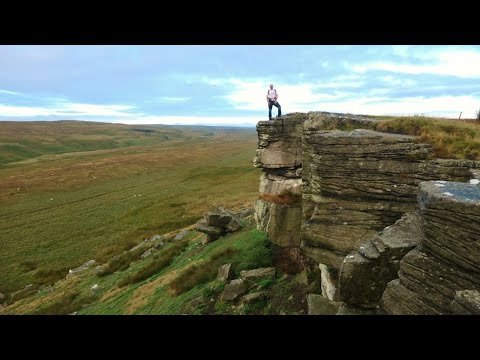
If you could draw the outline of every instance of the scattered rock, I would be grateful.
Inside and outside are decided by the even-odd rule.
[[[144,259],[151,255],[152,253],[152,252],[156,249],[153,248],[149,249],[142,254],[141,257],[143,259]]]
[[[94,260],[90,260],[88,261],[82,265],[72,270],[71,268],[67,276],[70,275],[82,272],[91,267],[94,265],[95,265],[96,261]]]
[[[333,315],[337,313],[340,303],[332,302],[320,295],[316,294],[308,294],[307,297],[308,315]]]
[[[99,288],[99,285],[98,284],[94,284],[91,288],[92,293],[94,293],[94,294],[98,292]]]
[[[247,292],[248,289],[244,279],[239,279],[235,280],[232,280],[229,284],[225,285],[224,291],[222,293],[220,297],[221,300],[226,300],[230,301],[235,300]]]
[[[242,210],[237,213],[237,216],[242,219],[244,219],[254,214],[254,209],[252,208],[247,208],[249,209]]]
[[[275,277],[276,271],[277,270],[273,267],[270,267],[266,268],[261,268],[250,270],[244,270],[240,272],[240,276],[245,279],[257,278],[266,277]]]
[[[225,264],[219,267],[218,269],[218,273],[217,280],[219,280],[225,282],[229,280],[231,276],[231,263],[227,264]]]
[[[161,241],[157,243],[156,243],[153,248],[158,250],[159,249],[160,249],[166,244],[162,241]]]
[[[150,237],[150,241],[158,241],[163,240],[164,237],[160,235],[157,234],[155,235],[151,238]]]
[[[237,231],[242,227],[240,221],[233,213],[229,212],[222,208],[219,208],[215,211],[206,213],[203,219],[199,221],[196,225],[196,230],[203,233],[207,234],[207,238],[204,243],[208,243],[216,240],[225,233]]]
[[[245,304],[257,301],[263,300],[267,298],[267,294],[264,292],[255,292],[246,295],[242,297],[241,302]]]
[[[337,288],[337,284],[338,274],[337,270],[333,268],[323,264],[319,264],[319,268],[321,272],[321,283],[322,295],[330,301],[334,301],[336,296]]]
[[[175,236],[174,241],[180,241],[184,239],[185,237],[189,232],[190,231],[185,230],[183,231],[182,231]]]
[[[308,285],[309,285],[308,277],[307,275],[307,271],[305,270],[303,271],[295,277],[295,281],[299,283],[299,284]]]

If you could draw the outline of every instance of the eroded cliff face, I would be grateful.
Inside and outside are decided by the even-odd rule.
[[[420,213],[423,220],[422,225],[424,236],[419,247],[407,253],[400,262],[399,279],[390,282],[381,299],[381,307],[389,314],[421,314],[425,315],[438,314],[465,313],[466,309],[461,308],[462,300],[468,299],[462,303],[470,303],[470,313],[480,313],[480,299],[478,295],[480,288],[480,186],[476,184],[437,181],[420,183],[418,199]],[[471,305],[476,302],[476,306]]]
[[[254,161],[254,166],[262,168],[263,173],[261,178],[259,191],[260,195],[255,205],[255,218],[259,229],[266,231],[270,241],[281,247],[300,247],[301,205],[302,144],[303,124],[307,118],[305,114],[295,114],[287,117],[279,118],[273,121],[261,121],[256,125],[259,139],[257,152]]]
[[[425,210],[418,205],[417,198],[420,183],[434,180],[464,182],[468,181],[479,167],[478,162],[434,159],[431,146],[420,143],[415,137],[364,130],[374,121],[360,116],[323,113],[295,113],[270,121],[260,121],[257,126],[259,141],[254,165],[264,171],[260,183],[260,195],[255,207],[258,228],[266,231],[270,240],[280,247],[300,248],[303,253],[319,264],[322,274],[322,292],[325,297],[352,305],[370,308],[377,307],[389,282],[398,278],[400,265],[414,259],[419,244],[425,244],[427,254],[450,253],[461,249],[440,250],[433,240],[425,242],[424,238],[432,237],[432,226],[424,228]],[[393,300],[398,292],[407,293],[405,275],[400,275],[400,284],[391,283],[383,303],[388,304],[388,293]],[[436,218],[436,224],[441,223],[445,232],[446,223]],[[400,310],[391,309],[389,313],[399,313]],[[480,235],[474,235],[476,246]],[[452,303],[454,294],[447,299]],[[479,219],[470,217],[473,222]]]

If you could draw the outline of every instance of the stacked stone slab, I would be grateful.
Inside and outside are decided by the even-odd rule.
[[[259,197],[255,204],[255,217],[257,228],[266,232],[269,240],[276,245],[287,248],[300,246],[301,206],[301,201],[290,203],[283,203],[277,200],[286,195],[293,199],[301,200],[301,189],[302,143],[303,123],[307,118],[306,114],[291,114],[287,116],[268,121],[260,121],[257,125],[258,139],[259,137],[258,147],[254,161],[254,166],[262,169],[263,173],[260,180]]]
[[[471,293],[462,297],[462,293],[457,293],[465,290],[474,291],[480,291],[480,186],[466,183],[437,181],[420,183],[418,200],[423,222],[424,233],[425,237],[420,246],[408,253],[400,262],[399,279],[389,282],[379,305],[389,314],[448,314],[455,313],[455,308],[475,300]]]
[[[242,227],[239,219],[232,213],[222,208],[219,208],[214,211],[208,212],[204,215],[204,219],[200,220],[196,225],[196,230],[203,233],[207,234],[207,237],[205,243],[213,242],[226,233],[238,231]]]

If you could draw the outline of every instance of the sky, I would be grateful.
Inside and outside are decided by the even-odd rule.
[[[283,113],[321,111],[373,115],[421,115],[459,118],[473,118],[480,107],[480,46],[335,45],[149,45],[0,45],[0,120],[16,121],[55,120],[80,120],[134,124],[188,124],[253,126],[259,121],[268,119],[266,96],[270,84],[274,84]]]

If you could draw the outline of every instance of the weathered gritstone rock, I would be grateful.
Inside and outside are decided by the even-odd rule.
[[[67,275],[67,276],[70,275],[82,272],[86,270],[96,264],[96,261],[94,260],[90,260],[88,261],[82,265],[74,269],[70,269]]]
[[[183,230],[185,231],[182,231],[175,236],[174,241],[180,241],[184,239],[185,237],[186,236],[187,236],[189,232],[187,230]]]
[[[261,268],[250,270],[244,270],[240,272],[240,276],[245,279],[253,279],[269,277],[275,277],[276,271],[276,269],[272,267],[267,267],[269,268]]]
[[[299,247],[301,242],[300,237],[300,231],[302,216],[301,209],[301,205],[282,205],[262,200],[257,200],[255,204],[255,218],[257,225],[257,229],[267,232],[267,238],[273,243],[282,247]]]
[[[232,280],[229,284],[225,285],[224,290],[221,295],[219,299],[224,300],[230,301],[235,300],[244,294],[248,291],[248,287],[244,279],[238,279],[236,280]]]
[[[215,212],[207,212],[204,217],[204,219],[200,220],[196,225],[196,230],[203,233],[207,234],[207,240],[203,243],[208,243],[216,240],[225,233],[238,231],[242,226],[239,219],[233,214],[222,208],[218,208]]]
[[[431,254],[445,262],[462,268],[468,271],[472,271],[480,275],[480,185],[475,185],[451,182],[436,182],[420,183],[419,194],[419,203],[425,222],[425,241],[422,249],[427,253]]]
[[[342,131],[338,130],[328,131],[323,130],[320,124],[306,123],[303,140],[303,221],[301,236],[305,246],[321,249],[335,253],[327,259],[317,258],[319,262],[335,267],[342,262],[329,260],[333,255],[343,257],[352,251],[356,251],[361,244],[370,239],[387,226],[394,224],[403,214],[416,208],[417,188],[420,182],[431,179],[448,180],[465,180],[471,177],[470,170],[476,163],[466,161],[444,160],[429,160],[433,153],[430,145],[417,143],[414,137],[401,135],[381,133],[369,130]]]
[[[227,264],[226,264],[219,267],[218,270],[217,280],[219,280],[225,282],[229,280],[232,274],[231,271],[231,263]]]
[[[420,184],[418,199],[423,220],[425,237],[420,247],[409,252],[400,262],[399,280],[388,286],[382,297],[381,306],[388,314],[449,314],[453,312],[452,304],[458,291],[465,290],[480,290],[480,273],[478,265],[480,242],[480,186],[463,183],[436,181]]]
[[[269,121],[260,121],[257,125],[257,131],[259,140],[256,155],[254,161],[254,166],[257,167],[270,169],[281,168],[294,168],[302,165],[302,141],[303,123],[306,118],[306,114],[296,114]]]
[[[451,304],[451,307],[453,314],[464,315],[480,315],[480,292],[473,290],[467,290],[463,291],[457,291],[454,299]]]
[[[260,181],[260,186],[259,190],[260,194],[280,195],[281,194],[288,193],[301,196],[302,192],[302,180],[299,178],[295,179],[283,177],[283,176],[268,174],[262,174]]]
[[[255,292],[243,296],[241,299],[241,303],[247,304],[250,303],[263,300],[267,298],[267,294],[264,292]]]
[[[333,268],[323,264],[319,264],[319,268],[321,272],[321,283],[322,295],[326,298],[331,301],[336,301],[337,285],[337,279],[338,277],[337,270]]]
[[[397,278],[401,259],[410,251],[421,243],[423,239],[422,222],[419,211],[406,214],[393,225],[386,228],[372,239],[363,244],[357,252],[353,252],[345,257],[340,270],[339,281],[339,290],[338,299],[347,303],[365,307],[377,307],[388,282]]]
[[[340,307],[341,303],[329,301],[321,295],[315,294],[308,294],[307,297],[308,315],[335,315]]]

